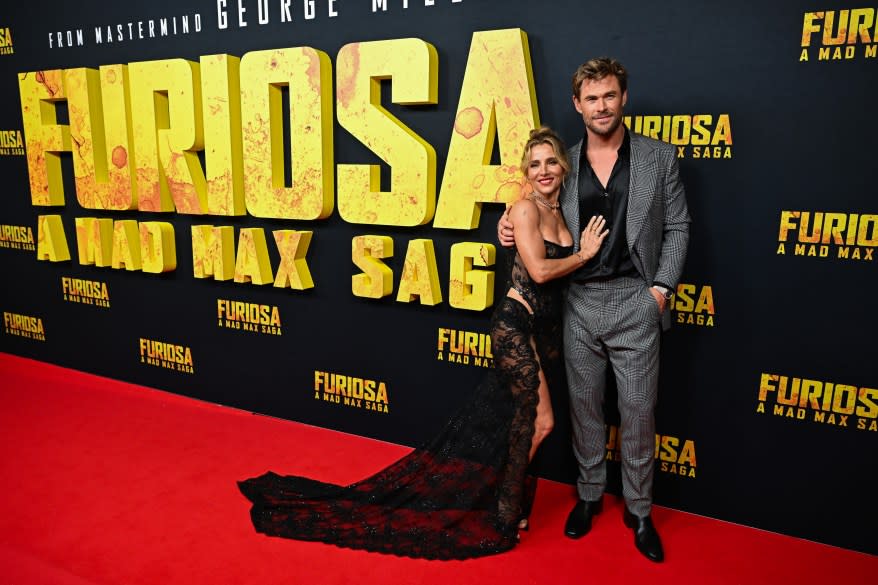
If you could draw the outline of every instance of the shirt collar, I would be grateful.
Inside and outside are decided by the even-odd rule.
[[[624,134],[623,141],[617,151],[618,156],[627,158],[630,153],[630,133],[623,121],[622,125]],[[583,155],[587,149],[588,139],[587,129],[584,133],[583,144],[581,151]]]

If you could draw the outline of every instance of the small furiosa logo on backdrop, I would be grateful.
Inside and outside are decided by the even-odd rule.
[[[341,374],[322,371],[314,371],[314,399],[341,406],[357,408],[378,413],[389,413],[389,401],[387,387],[384,382],[367,379]]]
[[[0,130],[0,156],[25,156],[25,151],[23,137],[21,130]]]
[[[712,285],[699,285],[687,283],[680,283],[677,287],[676,293],[672,299],[670,308],[674,313],[674,322],[679,324],[706,327],[713,327],[715,323],[715,307]]]
[[[46,341],[44,324],[41,318],[32,316],[7,312],[3,313],[4,330],[6,334],[42,341]]]
[[[11,29],[8,27],[4,27],[0,26],[0,55],[10,55],[14,53],[13,43]]]
[[[688,478],[696,478],[696,469],[697,465],[695,441],[690,439],[682,439],[674,436],[655,434],[655,460],[657,468],[661,472]],[[608,436],[606,456],[606,461],[621,461],[621,439],[618,426],[613,425],[608,427]]]
[[[141,363],[174,371],[191,374],[195,373],[191,347],[143,338],[139,338],[139,343]]]
[[[279,310],[277,306],[221,299],[217,299],[217,327],[232,329],[250,333],[282,336],[282,324]]]
[[[761,373],[756,412],[762,414],[766,413],[800,422],[811,422],[831,426],[878,432],[878,389],[842,383],[837,383],[769,373]]]
[[[37,251],[32,228],[28,226],[23,226],[0,224],[0,248],[30,251]]]
[[[63,300],[69,302],[90,305],[106,308],[110,308],[110,302],[107,284],[105,282],[88,280],[66,277],[61,277],[61,285]]]
[[[852,9],[804,12],[799,62],[818,61],[835,61],[850,60],[858,58],[875,59],[878,52],[878,20],[875,8],[856,8]]]
[[[777,255],[797,256],[835,260],[872,261],[874,257],[874,250],[878,243],[878,215],[870,214],[800,211],[781,210],[778,238],[779,243],[776,251]]]
[[[437,361],[444,361],[450,363],[487,368],[493,368],[494,363],[491,344],[491,339],[488,334],[444,328],[438,328]]]
[[[676,158],[707,159],[731,159],[733,142],[731,129],[730,114],[725,113],[716,115],[710,114],[641,115],[623,117],[624,123],[632,131],[676,146]]]

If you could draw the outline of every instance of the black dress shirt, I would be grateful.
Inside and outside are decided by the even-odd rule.
[[[584,138],[580,153],[578,187],[580,218],[580,229],[585,229],[592,216],[603,215],[607,222],[606,227],[610,232],[604,241],[598,253],[571,276],[573,280],[580,283],[624,276],[638,276],[637,271],[631,259],[626,237],[626,220],[628,203],[630,172],[630,137],[626,127],[623,141],[618,151],[618,156],[606,186],[602,185],[587,158],[587,133]]]

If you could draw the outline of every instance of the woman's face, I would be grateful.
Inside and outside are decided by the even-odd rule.
[[[550,144],[538,144],[531,148],[527,170],[527,178],[534,191],[546,198],[553,198],[560,190],[564,174],[564,170],[557,157],[553,148]]]

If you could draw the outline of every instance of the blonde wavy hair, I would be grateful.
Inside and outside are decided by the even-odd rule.
[[[524,146],[520,169],[525,177],[527,176],[527,168],[530,161],[531,152],[536,145],[547,144],[553,148],[555,155],[564,171],[564,177],[570,170],[571,166],[566,153],[566,149],[562,140],[555,131],[545,125],[541,127],[531,130],[527,141]]]

